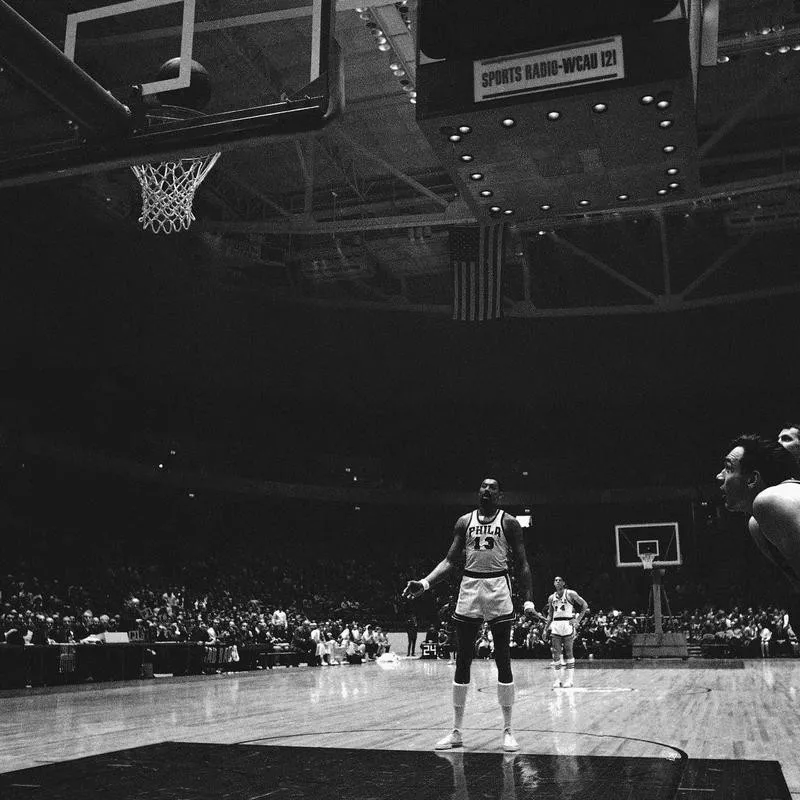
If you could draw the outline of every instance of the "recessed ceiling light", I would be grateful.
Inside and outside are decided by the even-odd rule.
[[[549,204],[544,204],[540,206],[541,210],[542,210],[546,211],[551,209],[551,205]]]
[[[778,52],[782,54],[788,53],[789,52],[791,48],[787,45],[782,45],[778,47]]]
[[[717,59],[717,64],[722,64],[730,62],[730,57],[727,55],[719,55]]]
[[[659,126],[663,129],[665,129],[671,127],[674,121],[667,119],[659,121]]]
[[[498,206],[491,206],[490,209],[491,212],[496,213],[497,213],[501,211],[501,208]]]
[[[648,105],[653,103],[655,99],[653,95],[645,94],[640,99],[640,103],[644,105]]]
[[[625,201],[629,199],[629,195],[627,194],[620,194],[617,199],[621,201]]]
[[[579,205],[584,206],[585,206],[589,205],[589,201],[585,199],[583,199],[579,201]]]
[[[540,236],[544,236],[546,233],[546,231],[544,230],[538,230],[538,235]],[[527,475],[527,473],[523,473],[523,475]]]
[[[473,156],[470,154],[462,154],[459,159],[465,162],[470,162],[473,160]]]
[[[670,153],[674,152],[676,148],[675,147],[674,145],[665,145],[662,149],[664,153]]]
[[[458,142],[460,141],[462,137],[458,134],[452,134],[447,138],[452,142]]]
[[[679,188],[679,183],[677,182],[671,182],[673,183],[669,183],[668,186],[671,189],[675,189]]]
[[[508,118],[504,118],[501,122],[502,126],[508,128],[512,127],[516,124],[516,120],[514,118],[506,117]]]
[[[502,212],[506,215],[510,215],[513,214],[513,210],[511,209],[507,209]]]
[[[487,198],[493,195],[493,191],[486,189],[480,191],[480,196]]]
[[[603,113],[607,110],[608,106],[604,103],[596,103],[593,107],[593,111],[598,114]]]
[[[663,110],[670,107],[671,101],[665,98],[660,100],[656,103],[656,107]]]
[[[555,121],[559,119],[562,113],[556,110],[551,111],[547,113],[547,118],[552,121]]]
[[[469,134],[472,130],[471,126],[465,125],[461,125],[458,129],[461,134]]]
[[[477,172],[470,174],[470,179],[476,181],[482,180],[484,176],[483,173]]]
[[[678,174],[679,170],[678,168],[673,167],[667,169],[666,172],[667,175],[674,175]]]
[[[658,195],[663,195],[667,194],[667,190],[662,188],[663,189],[659,189],[657,192]]]

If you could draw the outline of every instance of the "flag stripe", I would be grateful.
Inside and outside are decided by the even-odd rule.
[[[502,317],[502,267],[504,255],[504,225],[499,223],[464,228],[453,228],[450,232],[450,256],[454,279],[454,299],[453,320],[482,321]]]

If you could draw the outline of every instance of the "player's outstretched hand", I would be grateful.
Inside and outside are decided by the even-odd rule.
[[[425,590],[425,587],[421,581],[415,580],[409,580],[403,592],[403,597],[406,599],[413,599],[423,594]]]

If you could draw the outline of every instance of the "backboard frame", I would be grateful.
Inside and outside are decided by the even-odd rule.
[[[663,522],[637,523],[615,524],[615,539],[616,567],[621,568],[644,568],[639,558],[640,552],[653,552],[652,546],[655,542],[657,555],[653,562],[653,568],[663,568],[683,565],[683,559],[680,542],[680,524],[676,521],[667,521]],[[675,551],[673,558],[666,558],[666,553],[661,552],[662,540],[658,537],[653,538],[652,531],[657,528],[667,528],[673,530],[668,546],[674,541]],[[628,544],[633,546],[636,552],[636,561],[623,561],[621,543],[623,537]],[[632,537],[628,534],[638,530],[642,535]]]
[[[162,161],[257,145],[265,141],[279,141],[322,130],[344,107],[341,51],[335,38],[336,0],[310,0],[303,14],[312,17],[311,37],[313,48],[310,66],[309,83],[289,97],[263,105],[208,114],[200,118],[154,126],[147,124],[147,104],[132,115],[128,133],[92,137],[82,136],[9,151],[0,156],[0,188],[23,185],[129,166],[147,161]],[[196,0],[130,0],[107,8],[122,8],[124,12],[157,6],[183,3],[183,20],[193,20],[192,10]],[[78,75],[87,86],[105,96],[111,94],[58,50],[54,48],[66,67]],[[76,12],[69,28],[77,32],[79,24],[92,18],[92,12]],[[189,48],[182,35],[181,73],[191,61]],[[162,91],[164,87],[155,82],[148,87],[151,94]],[[180,73],[171,88],[186,88]],[[275,16],[287,17],[287,11],[275,11]],[[76,36],[71,49],[80,44]],[[268,17],[259,14],[260,22]],[[58,73],[52,79],[58,81]]]

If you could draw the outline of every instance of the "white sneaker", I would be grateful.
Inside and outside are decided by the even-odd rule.
[[[509,727],[503,730],[503,750],[507,752],[513,752],[519,750],[519,746]]]
[[[562,684],[560,679],[556,679],[553,683],[553,688],[561,688]]]
[[[436,750],[444,750],[456,747],[461,747],[463,743],[461,734],[459,730],[453,729],[450,734],[436,742],[435,747]]]

